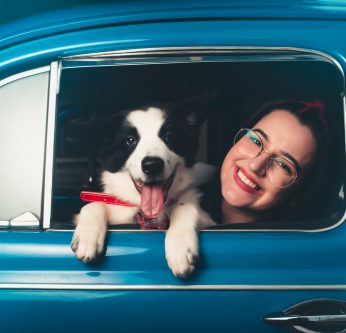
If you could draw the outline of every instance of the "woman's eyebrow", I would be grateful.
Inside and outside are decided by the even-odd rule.
[[[295,158],[289,153],[285,151],[281,151],[281,154],[288,158],[294,165],[298,173],[299,169],[299,164]],[[260,133],[263,138],[268,142],[270,142],[269,136],[261,129],[257,128],[252,130],[259,133]]]
[[[253,130],[253,131],[258,132],[263,136],[266,141],[270,142],[270,140],[268,136],[262,129],[256,128],[254,129]]]
[[[297,161],[292,155],[285,151],[280,152],[291,161],[294,165],[298,174],[299,171],[299,165]]]

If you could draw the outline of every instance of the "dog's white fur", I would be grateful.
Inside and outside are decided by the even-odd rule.
[[[102,172],[102,182],[104,186],[104,192],[117,196],[124,200],[140,205],[141,197],[134,185],[132,179],[139,179],[145,181],[146,177],[141,168],[141,162],[145,156],[156,156],[164,160],[164,180],[168,179],[175,170],[176,173],[166,201],[162,214],[167,214],[170,219],[170,226],[166,233],[165,246],[167,262],[174,275],[184,277],[192,273],[198,259],[199,249],[197,229],[209,226],[214,223],[206,212],[199,207],[199,194],[193,186],[195,182],[191,168],[186,167],[183,158],[168,148],[158,135],[160,129],[164,121],[164,114],[159,108],[151,108],[147,110],[138,110],[130,112],[126,119],[128,123],[136,128],[140,136],[140,141],[120,171],[113,173],[106,171]],[[94,260],[103,250],[108,224],[113,225],[133,222],[134,215],[138,212],[138,208],[110,205],[94,202],[85,205],[77,216],[75,221],[77,225],[73,239],[72,248],[78,258],[84,261]]]

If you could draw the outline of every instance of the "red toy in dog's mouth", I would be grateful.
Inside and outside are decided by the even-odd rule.
[[[146,218],[154,219],[158,217],[162,211],[163,207],[168,195],[169,190],[173,182],[175,174],[175,170],[170,177],[164,182],[159,182],[145,183],[141,181],[137,181],[133,180],[135,186],[137,190],[141,195],[141,203],[140,207],[143,213]]]

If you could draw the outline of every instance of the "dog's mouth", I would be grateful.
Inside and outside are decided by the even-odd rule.
[[[171,175],[166,181],[162,181],[144,182],[140,180],[136,180],[132,179],[135,186],[137,190],[141,195],[141,209],[145,217],[153,219],[157,218],[160,214],[162,212],[163,206],[168,196],[168,193],[173,183],[175,175],[175,170]]]

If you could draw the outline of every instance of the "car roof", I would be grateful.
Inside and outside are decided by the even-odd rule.
[[[127,24],[146,21],[151,22],[172,20],[235,19],[301,19],[346,20],[346,2],[342,0],[312,0],[308,1],[300,0],[244,0],[209,0],[139,1],[124,0],[110,3],[106,2],[100,4],[98,0],[90,0],[85,4],[86,0],[70,0],[68,2],[60,1],[47,2],[46,7],[38,6],[31,9],[27,8],[27,12],[34,15],[26,16],[25,6],[21,9],[16,6],[12,9],[9,5],[0,22],[0,49],[10,45],[54,34],[88,28],[120,24]]]

